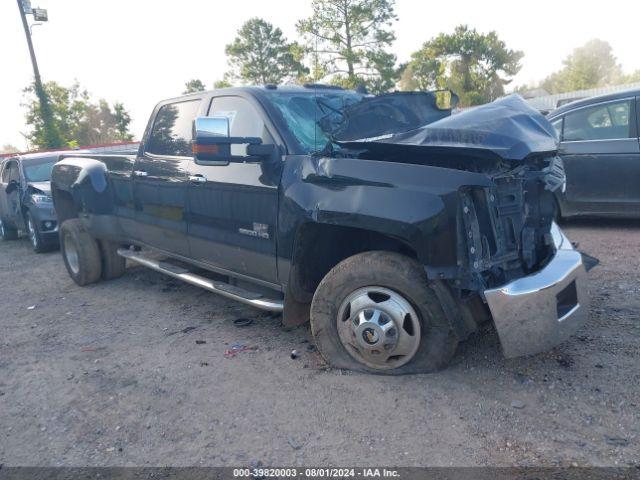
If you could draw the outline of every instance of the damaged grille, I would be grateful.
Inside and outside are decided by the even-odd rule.
[[[468,274],[463,276],[471,289],[493,287],[537,270],[547,262],[552,253],[550,229],[554,213],[554,200],[547,179],[553,182],[553,188],[558,188],[559,168],[550,160],[548,169],[533,170],[528,168],[494,177],[494,186],[489,188],[469,187],[461,190],[458,217],[458,234],[466,240],[458,244],[458,265]]]

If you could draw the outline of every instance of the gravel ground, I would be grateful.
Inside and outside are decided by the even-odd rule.
[[[585,328],[560,347],[535,357],[507,360],[501,356],[496,334],[490,326],[463,344],[449,369],[432,375],[381,377],[327,369],[318,354],[308,350],[312,339],[306,326],[286,332],[278,319],[138,267],[130,268],[123,278],[82,288],[71,283],[58,253],[34,255],[26,240],[0,243],[0,326],[0,464],[41,466],[164,465],[350,465],[440,466],[509,465],[529,466],[572,465],[623,466],[640,463],[640,223],[583,222],[567,224],[564,231],[586,251],[601,259],[601,265],[591,272],[591,320]],[[223,353],[237,342],[252,348],[227,359]],[[239,329],[232,322],[237,318],[254,318],[252,325]],[[299,359],[289,358],[293,348],[302,351]]]

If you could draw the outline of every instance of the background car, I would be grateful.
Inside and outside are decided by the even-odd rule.
[[[604,217],[640,218],[640,145],[638,135],[640,122],[638,117],[640,112],[640,90],[629,90],[601,96],[593,97],[568,104],[550,113],[548,118],[557,130],[560,141],[559,153],[563,160],[567,179],[566,191],[556,193],[561,217],[585,216]]]
[[[34,251],[38,253],[44,252],[58,247],[58,224],[50,192],[50,178],[52,167],[58,160],[62,152],[48,152],[11,157],[4,160],[0,166],[0,237],[4,240],[12,240],[17,239],[19,230],[25,231],[28,235]]]

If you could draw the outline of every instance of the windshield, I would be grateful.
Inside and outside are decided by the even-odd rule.
[[[273,104],[281,113],[289,129],[296,138],[304,151],[308,153],[320,150],[325,147],[329,139],[316,122],[323,118],[336,121],[341,117],[339,110],[346,106],[362,101],[363,96],[352,92],[340,91],[329,94],[326,90],[321,93],[315,94],[311,92],[272,92],[269,96]]]
[[[23,163],[24,174],[27,181],[32,182],[41,182],[50,181],[52,169],[57,160],[58,159],[49,159],[37,162],[31,161]]]

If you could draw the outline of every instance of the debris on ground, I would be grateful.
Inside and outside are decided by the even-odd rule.
[[[609,436],[605,437],[605,441],[608,445],[615,446],[619,446],[624,447],[629,445],[629,440],[625,438],[615,437],[607,437]]]
[[[231,358],[240,353],[249,351],[253,351],[257,350],[257,346],[248,346],[244,344],[236,343],[231,346],[231,348],[224,351],[224,358]]]
[[[249,318],[238,318],[233,320],[233,322],[234,326],[239,327],[245,327],[250,325],[253,323],[253,319]]]
[[[311,344],[308,344],[306,348],[307,352],[309,352],[311,353],[316,351],[316,349],[315,345]]]
[[[27,307],[27,310],[33,310],[37,307],[34,305]]]
[[[205,344],[207,343],[206,340],[196,340],[195,343],[199,345]]]
[[[167,334],[167,336],[171,336],[176,334],[181,333],[185,334],[197,329],[199,327],[195,326],[188,326],[181,330],[171,332]]]
[[[574,359],[567,355],[558,355],[556,358],[557,363],[562,367],[565,368],[570,368],[574,363]]]
[[[300,352],[299,351],[294,349],[291,353],[291,359],[296,359],[300,356]]]
[[[289,436],[287,440],[290,446],[295,450],[299,450],[303,445],[298,442],[291,436]]]
[[[519,400],[513,400],[511,403],[511,407],[514,408],[519,409],[523,409],[525,406],[524,402],[523,402]]]

